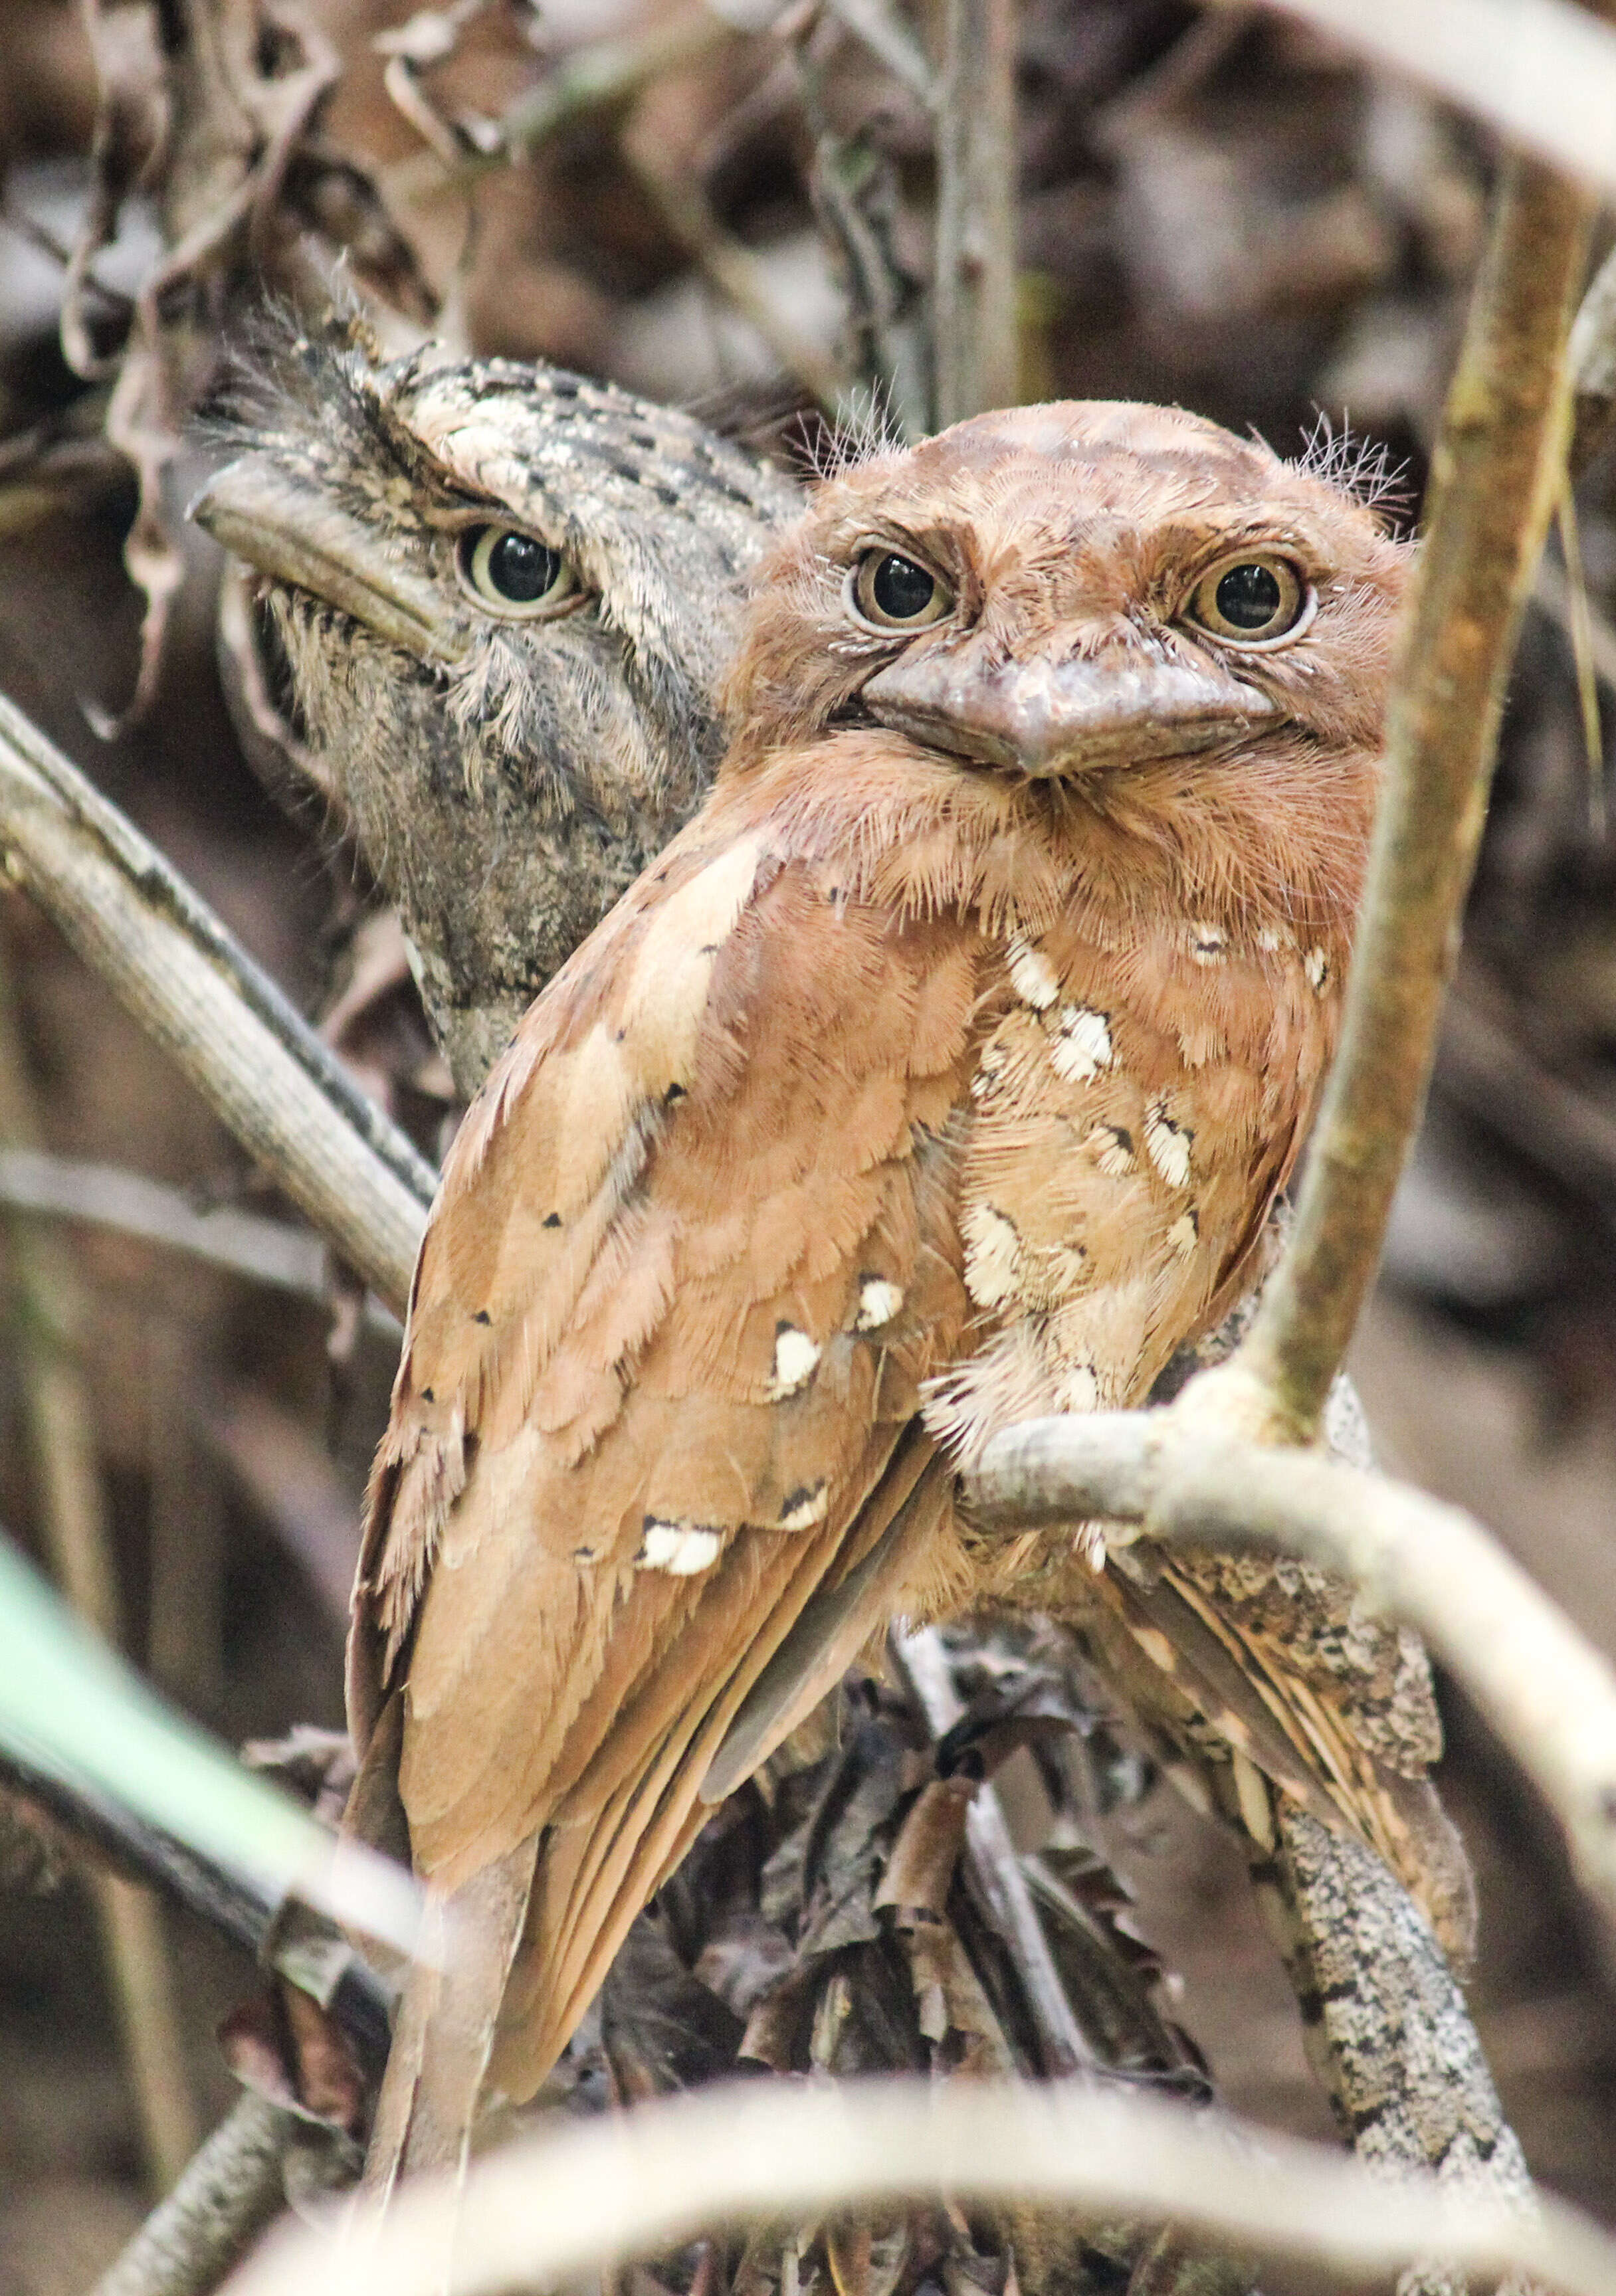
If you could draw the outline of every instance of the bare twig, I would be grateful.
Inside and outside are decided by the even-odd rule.
[[[699,62],[724,41],[734,39],[736,29],[715,10],[700,4],[668,18],[616,37],[584,44],[562,56],[538,83],[516,98],[499,120],[497,135],[486,150],[457,149],[451,164],[440,137],[415,121],[432,148],[398,162],[384,172],[385,191],[397,202],[470,184],[484,174],[534,154],[562,132],[594,114],[619,110],[663,75]],[[402,34],[383,35],[396,58]]]
[[[107,1229],[185,1254],[234,1275],[319,1302],[329,1297],[326,1248],[316,1234],[226,1203],[201,1210],[183,1190],[117,1166],[60,1157],[36,1150],[0,1148],[0,1206],[19,1213],[44,1215]],[[381,1332],[397,1337],[398,1320],[373,1299],[366,1315]]]
[[[828,0],[833,15],[859,39],[907,92],[930,111],[937,111],[941,97],[939,83],[921,45],[902,18],[882,0]]]
[[[243,2095],[185,2169],[176,2185],[95,2285],[93,2296],[208,2296],[260,2230],[284,2205],[283,2167],[288,2143],[299,2126],[296,2116],[256,2095]]]
[[[980,411],[1012,404],[1017,394],[1017,355],[1014,188],[1015,149],[1014,91],[1015,16],[1012,0],[947,0],[945,60],[938,106],[937,144],[938,185],[934,297],[937,418],[945,426]]]
[[[664,167],[629,134],[622,141],[623,156],[658,209],[664,223],[708,278],[759,333],[785,372],[795,376],[825,408],[834,407],[841,395],[841,381],[834,364],[800,328],[783,305],[766,258],[723,229],[697,183]]]
[[[95,1444],[93,1408],[78,1361],[78,1348],[91,1319],[76,1269],[53,1239],[13,1226],[8,1241],[15,1290],[13,1327],[42,1525],[52,1568],[73,1607],[102,1636],[117,1642],[119,1609],[105,1494]],[[103,1870],[91,1879],[150,2181],[158,2193],[168,2189],[194,2148],[197,2135],[161,1909],[144,1889]],[[10,982],[0,971],[0,1144],[34,1143],[37,1136],[31,1092],[12,1006]]]
[[[1436,1071],[1442,1089],[1472,1112],[1487,1129],[1533,1158],[1567,1185],[1607,1204],[1616,1203],[1616,1109],[1535,1056],[1508,1017],[1508,1007],[1486,998],[1463,983],[1447,1008]]]
[[[1046,2062],[1053,2074],[1070,2074],[1095,2070],[1099,2062],[1073,2013],[1013,1846],[998,1797],[988,1781],[978,1788],[966,1817],[965,1863],[969,1879],[1015,1962]],[[915,1630],[893,1639],[893,1658],[932,1732],[940,1738],[962,1718],[964,1709],[954,1691],[941,1640],[934,1628]]]
[[[1088,2218],[1151,2218],[1216,2245],[1267,2258],[1303,2258],[1342,2282],[1385,2281],[1418,2258],[1439,2253],[1489,2281],[1511,2271],[1580,2296],[1610,2296],[1616,2286],[1616,2245],[1583,2216],[1554,2200],[1529,2213],[1369,2171],[1340,2154],[1153,2100],[1097,2095],[1086,2087],[961,2081],[745,2090],[644,2106],[567,2134],[514,2145],[472,2166],[462,2184],[423,2179],[397,2191],[382,2223],[368,2213],[335,2234],[288,2226],[229,2284],[233,2296],[455,2296],[579,2282],[608,2262],[676,2245],[716,2223],[758,2219],[794,2222],[832,2209],[940,2191],[954,2199],[1044,2203]]]
[[[1562,1821],[1583,1878],[1608,1907],[1616,1908],[1616,1671],[1489,1532],[1466,1514],[1407,1487],[1302,1452],[1219,1439],[1202,1430],[1180,1427],[1171,1411],[1041,1420],[1004,1431],[990,1443],[971,1488],[971,1504],[987,1518],[1022,1527],[1102,1518],[1140,1523],[1153,1539],[1228,1551],[1279,1549],[1357,1583],[1369,1602],[1416,1627],[1468,1690]]]
[[[1483,821],[1504,689],[1521,614],[1560,488],[1570,417],[1564,343],[1586,253],[1590,207],[1583,193],[1534,162],[1514,161],[1508,170],[1433,460],[1430,529],[1403,627],[1387,726],[1388,782],[1379,813],[1339,1055],[1333,1070],[1300,1201],[1293,1238],[1236,1358],[1191,1385],[1179,1408],[1216,1406],[1249,1431],[1304,1440],[1313,1432],[1374,1273],[1390,1202],[1424,1101],[1441,1004]]]
[[[1416,8],[1401,0],[1274,0],[1274,4],[1416,80],[1497,128],[1512,141],[1607,192],[1616,190],[1616,36],[1571,0],[1422,0]]]
[[[1573,475],[1586,468],[1608,438],[1612,420],[1616,420],[1616,250],[1614,247],[1595,274],[1584,296],[1571,331],[1568,352],[1572,381],[1574,422],[1570,462]]]
[[[1616,628],[1584,592],[1575,596],[1565,569],[1546,556],[1538,568],[1532,593],[1532,601],[1556,626],[1575,649],[1579,646],[1578,623],[1582,623],[1581,639],[1594,676],[1609,691],[1616,692]]]
[[[127,821],[7,701],[0,696],[0,836],[8,871],[38,899],[73,945],[172,1056],[234,1134],[391,1308],[401,1310],[435,1177],[404,1137],[366,1097],[196,895]]]

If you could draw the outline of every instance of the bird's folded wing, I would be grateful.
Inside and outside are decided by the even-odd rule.
[[[1131,1635],[1192,1713],[1247,1757],[1295,1801],[1331,1824],[1347,1824],[1382,1856],[1422,1906],[1449,1951],[1468,1953],[1473,1909],[1448,1828],[1433,1819],[1425,1774],[1440,1754],[1441,1736],[1428,1660],[1416,1635],[1371,1611],[1351,1586],[1291,1559],[1190,1551],[1167,1558],[1143,1550],[1114,1558],[1111,1589]]]
[[[765,834],[710,812],[629,895],[537,1002],[462,1128],[422,1249],[390,1425],[374,1477],[350,1650],[350,1718],[362,1748],[397,1679],[408,1677],[398,1779],[416,1865],[447,1891],[542,1827],[549,1829],[534,1898],[546,1969],[529,1977],[554,2000],[586,1998],[602,1911],[635,1907],[687,1837],[703,1775],[729,1721],[808,1602],[840,1585],[901,1514],[931,1457],[913,1421],[919,1385],[957,1345],[967,1310],[947,1187],[954,1112],[966,1094],[977,988],[975,938],[947,918],[901,924],[846,897],[835,868],[773,849]],[[883,1567],[837,1638],[863,1638],[894,1588]],[[755,1741],[759,1756],[792,1719],[789,1698]]]

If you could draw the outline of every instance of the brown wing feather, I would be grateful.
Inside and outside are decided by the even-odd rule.
[[[422,1250],[390,1424],[374,1479],[350,1648],[351,1718],[362,1745],[394,1683],[407,1670],[398,1782],[417,1866],[448,1893],[538,1831],[545,1834],[518,1969],[508,1989],[497,2068],[503,2080],[530,2087],[565,2039],[636,1908],[699,1824],[701,1783],[730,1721],[808,1603],[838,1586],[893,1524],[931,1454],[911,1421],[920,1384],[958,1344],[967,1311],[939,1164],[950,1111],[966,1094],[977,997],[973,935],[956,919],[902,924],[847,896],[827,867],[769,853],[758,835],[708,817],[668,853],[540,999],[461,1131]],[[885,1612],[897,1564],[875,1570],[841,1625],[836,1646],[856,1647]],[[784,1700],[757,1741],[760,1759],[807,1691]]]
[[[1452,1833],[1433,1808],[1424,1773],[1440,1753],[1440,1732],[1427,1659],[1415,1636],[1367,1611],[1355,1589],[1305,1565],[1192,1552],[1179,1556],[1113,1557],[1105,1587],[1132,1637],[1194,1715],[1247,1756],[1290,1797],[1330,1824],[1346,1824],[1379,1852],[1421,1905],[1443,1943],[1461,1959],[1472,1948],[1473,1906]]]

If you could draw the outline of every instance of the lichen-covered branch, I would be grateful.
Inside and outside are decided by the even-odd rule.
[[[1504,693],[1518,626],[1563,477],[1571,414],[1564,345],[1586,257],[1591,204],[1584,192],[1535,162],[1514,160],[1507,171],[1433,460],[1428,532],[1401,634],[1387,726],[1387,770],[1338,1054],[1312,1147],[1292,1242],[1236,1360],[1202,1382],[1202,1406],[1215,1394],[1244,1431],[1302,1441],[1313,1434],[1377,1266],[1390,1205],[1423,1109],[1441,1007],[1482,827]]]
[[[1512,2271],[1579,2296],[1610,2296],[1616,2288],[1616,2244],[1565,2204],[1546,2199],[1533,2213],[1370,2171],[1338,2153],[1142,2097],[1099,2097],[1084,2087],[958,2081],[724,2091],[609,2117],[585,2129],[513,2145],[473,2165],[462,2181],[423,2179],[396,2191],[384,2218],[354,2218],[340,2233],[287,2227],[228,2284],[235,2296],[456,2296],[579,2283],[606,2265],[679,2243],[718,2222],[800,2220],[822,2210],[939,2191],[961,2202],[1013,2198],[1095,2219],[1120,2214],[1171,2223],[1183,2237],[1267,2259],[1304,2259],[1339,2283],[1385,2282],[1420,2258],[1440,2253],[1489,2283]]]
[[[1224,1550],[1280,1550],[1356,1582],[1369,1603],[1415,1626],[1485,1713],[1561,1820],[1583,1880],[1607,1907],[1616,1911],[1616,1671],[1489,1532],[1464,1513],[1407,1487],[1335,1464],[1314,1453],[1238,1442],[1178,1424],[1172,1411],[1040,1420],[1005,1431],[990,1443],[969,1491],[972,1506],[986,1519],[1021,1528],[1100,1518],[1138,1523],[1155,1540]]]
[[[252,2093],[242,2097],[189,2163],[173,2188],[96,2284],[92,2296],[208,2296],[258,2233],[284,2206],[283,2168],[288,2142],[299,2125],[296,2115]]]

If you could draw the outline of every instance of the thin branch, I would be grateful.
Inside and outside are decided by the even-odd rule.
[[[939,2192],[963,2202],[1039,2203],[1087,2218],[1144,2218],[1172,2225],[1176,2235],[1265,2259],[1302,2259],[1343,2282],[1384,2281],[1433,2254],[1489,2282],[1511,2272],[1580,2296],[1610,2296],[1616,2288],[1616,2244],[1581,2214],[1552,2199],[1519,2214],[1472,2193],[1441,2194],[1429,2178],[1393,2180],[1334,2152],[1145,2098],[1102,2097],[1077,2083],[1040,2087],[961,2080],[745,2088],[636,2108],[578,2130],[513,2145],[472,2166],[462,2185],[426,2178],[397,2190],[382,2221],[371,2210],[333,2234],[288,2226],[229,2284],[231,2296],[459,2296],[579,2283],[609,2263],[675,2246],[718,2222],[800,2221],[827,2210]]]
[[[1574,423],[1570,463],[1573,476],[1585,469],[1604,445],[1616,417],[1616,250],[1613,246],[1586,291],[1571,331],[1568,353],[1572,380]]]
[[[834,408],[841,396],[841,379],[834,363],[800,327],[785,306],[768,260],[723,228],[697,183],[686,174],[668,168],[630,134],[621,138],[620,153],[660,214],[663,222],[709,280],[759,332],[784,372],[796,377],[824,408]]]
[[[460,149],[449,165],[438,136],[426,135],[432,148],[396,163],[383,173],[384,189],[394,204],[469,185],[482,175],[533,156],[557,135],[600,112],[619,111],[660,78],[698,62],[721,43],[736,39],[736,29],[716,11],[701,4],[663,20],[576,47],[561,57],[541,80],[515,98],[501,118],[487,150]],[[390,42],[395,57],[403,34],[392,34],[377,40]],[[424,11],[423,18],[442,21],[438,11]]]
[[[76,948],[172,1056],[231,1131],[389,1305],[401,1312],[435,1179],[428,1166],[321,1044],[280,992],[160,855],[9,701],[0,696],[0,840],[8,872],[32,893]]]
[[[1013,0],[946,0],[944,65],[937,106],[937,204],[934,292],[937,419],[940,427],[1016,400],[1018,378],[1015,247],[1015,12]]]
[[[968,1877],[989,1919],[995,1923],[1015,1964],[1046,2065],[1052,2074],[1069,2075],[1096,2070],[1101,2065],[1074,2014],[1013,1845],[999,1798],[988,1781],[979,1786],[966,1816],[964,1861]],[[941,1639],[935,1629],[923,1628],[893,1638],[892,1658],[933,1734],[940,1738],[960,1720],[965,1710],[954,1691]]]
[[[150,2216],[95,2286],[92,2296],[209,2296],[259,2231],[284,2207],[283,2166],[288,2144],[299,2125],[296,2115],[252,2093],[242,2096],[185,2169],[171,2193]]]
[[[13,1286],[12,1328],[39,1516],[52,1570],[72,1606],[92,1628],[111,1643],[119,1639],[119,1607],[107,1499],[96,1446],[94,1414],[78,1351],[93,1318],[76,1267],[55,1239],[12,1226],[8,1242]],[[147,1891],[121,1876],[101,1869],[90,1876],[150,2185],[159,2194],[169,2188],[195,2147],[198,2134],[179,2023],[170,1951],[160,1906]],[[37,1115],[17,1027],[10,980],[0,966],[0,1144],[34,1144],[38,1137]]]
[[[1226,1551],[1283,1551],[1357,1583],[1369,1603],[1415,1626],[1474,1699],[1561,1820],[1582,1878],[1608,1910],[1616,1911],[1616,1670],[1482,1526],[1464,1513],[1407,1487],[1303,1451],[1235,1442],[1180,1425],[1170,1410],[1032,1421],[993,1439],[970,1486],[969,1504],[987,1520],[1018,1528],[1101,1519],[1139,1523],[1152,1539]]]
[[[1577,624],[1581,619],[1587,658],[1595,676],[1608,691],[1616,692],[1616,627],[1583,592],[1577,596],[1564,567],[1546,557],[1538,569],[1531,595],[1533,603],[1554,623],[1575,649],[1579,644]]]
[[[227,1204],[201,1210],[184,1191],[120,1167],[66,1158],[35,1150],[0,1148],[0,1206],[22,1214],[45,1215],[103,1228],[185,1254],[227,1273],[315,1301],[329,1297],[326,1247],[314,1232]],[[398,1319],[373,1300],[367,1304],[367,1319],[392,1337],[399,1332]]]
[[[1571,0],[1422,0],[1416,7],[1403,0],[1271,0],[1282,12],[1312,23],[1351,48],[1382,62],[1493,126],[1509,139],[1608,193],[1616,191],[1616,36]]]
[[[1244,1431],[1302,1440],[1313,1433],[1377,1266],[1390,1206],[1424,1102],[1440,1010],[1483,823],[1504,691],[1519,623],[1561,484],[1570,415],[1564,344],[1586,254],[1591,205],[1582,192],[1534,162],[1514,161],[1507,171],[1433,460],[1429,531],[1403,624],[1387,724],[1387,784],[1381,802],[1338,1058],[1332,1071],[1300,1195],[1293,1238],[1236,1359],[1191,1385],[1179,1408],[1229,1410]]]
[[[1584,1193],[1606,1207],[1616,1205],[1616,1115],[1606,1100],[1549,1067],[1530,1050],[1505,1001],[1485,997],[1481,983],[1463,983],[1447,1008],[1436,1071],[1443,1091],[1473,1113],[1485,1128],[1542,1165],[1571,1189]]]
[[[883,0],[828,0],[832,14],[873,53],[899,84],[929,111],[936,112],[942,99],[938,79],[919,41],[902,17]]]

